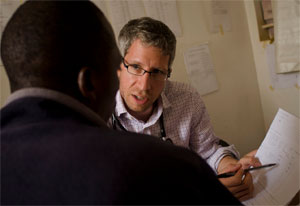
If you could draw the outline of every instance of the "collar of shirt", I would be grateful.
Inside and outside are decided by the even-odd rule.
[[[6,105],[14,101],[22,98],[31,97],[45,98],[62,104],[70,108],[71,108],[82,115],[89,120],[99,126],[106,126],[106,124],[104,120],[96,113],[86,106],[77,100],[72,97],[60,92],[48,89],[35,87],[36,88],[26,88],[18,90],[11,94],[8,98],[6,102]]]
[[[164,109],[171,107],[171,104],[167,97],[166,92],[165,94],[168,83],[168,80],[166,83],[166,86],[160,96],[157,101],[157,106],[155,107],[153,112],[147,122],[144,122],[139,120],[134,117],[128,112],[126,108],[123,100],[120,94],[120,91],[117,92],[116,97],[116,103],[115,114],[122,123],[129,121],[127,120],[133,121],[138,124],[142,124],[144,129],[155,124],[159,119]],[[126,129],[126,125],[127,124],[123,125]]]

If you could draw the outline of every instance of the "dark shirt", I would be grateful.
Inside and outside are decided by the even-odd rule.
[[[150,136],[134,134],[135,133],[113,131],[104,126],[97,125],[84,116],[73,109],[65,105],[47,98],[35,97],[24,97],[11,102],[1,110],[1,204],[39,204],[43,205],[47,204],[58,205],[66,204],[73,205],[78,204],[83,205],[92,204],[96,205],[103,204],[210,204],[221,205],[228,204],[233,205],[240,204],[222,184],[218,181],[210,167],[196,154],[186,149],[168,144]]]

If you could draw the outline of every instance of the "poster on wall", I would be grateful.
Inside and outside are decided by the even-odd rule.
[[[218,85],[216,77],[214,70],[213,65],[211,54],[207,43],[201,45],[193,47],[187,50],[184,54],[184,60],[187,72],[191,83],[197,90],[201,95],[204,95],[212,92],[218,90]]]
[[[231,31],[231,20],[230,11],[228,6],[228,2],[224,1],[212,0],[208,3],[210,3],[210,7],[209,11],[210,15],[210,32],[212,33],[216,33],[220,32],[222,34],[225,32],[223,31],[227,32]]]
[[[267,61],[270,75],[270,79],[272,87],[275,89],[280,89],[296,87],[300,87],[300,72],[296,72],[280,74],[276,73],[276,64],[275,45],[273,44],[269,44],[271,45],[267,45],[265,52],[266,52]]]
[[[276,53],[277,67],[276,69],[277,73],[286,73],[291,72],[300,71],[300,23],[299,25],[300,19],[300,0],[295,0],[293,1],[273,1],[274,5],[274,15],[276,47]]]

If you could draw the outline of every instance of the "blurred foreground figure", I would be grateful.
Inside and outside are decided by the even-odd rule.
[[[213,172],[205,162],[194,153],[182,148],[167,144],[149,136],[114,131],[107,128],[105,124],[115,107],[114,98],[119,85],[116,72],[121,62],[121,57],[117,48],[111,27],[101,11],[89,1],[26,1],[16,12],[10,20],[3,33],[1,45],[1,55],[9,80],[12,92],[5,107],[1,111],[1,204],[55,205],[124,204],[240,204],[216,178]]]

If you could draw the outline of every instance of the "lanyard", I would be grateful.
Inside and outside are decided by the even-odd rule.
[[[159,119],[160,129],[160,134],[161,134],[160,138],[164,141],[172,143],[172,140],[171,139],[166,137],[166,134],[164,124],[163,117],[163,113],[162,113]],[[126,131],[128,131],[125,128],[118,119],[113,112],[112,117],[112,125],[114,130],[118,130],[117,129],[118,126],[121,130]]]

